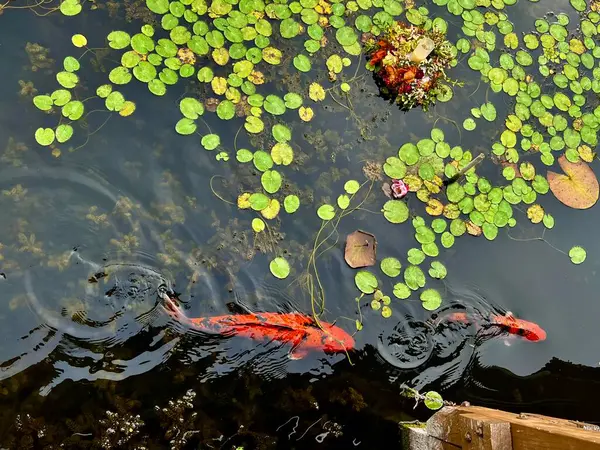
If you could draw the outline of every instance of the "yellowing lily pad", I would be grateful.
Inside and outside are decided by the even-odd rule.
[[[315,102],[324,100],[325,98],[325,91],[323,87],[319,84],[315,82],[314,82],[310,84],[309,89],[309,97]]]
[[[265,218],[270,220],[275,218],[278,214],[280,210],[280,204],[278,200],[276,199],[270,199],[268,206],[260,211],[261,215]]]
[[[539,223],[543,220],[544,216],[544,211],[543,209],[540,205],[536,204],[531,206],[530,206],[527,211],[527,216],[531,221],[531,222],[535,224]]]
[[[238,197],[237,201],[237,205],[239,209],[247,209],[251,207],[251,203],[250,200],[251,194],[249,193],[243,193]]]
[[[570,163],[565,156],[561,156],[558,160],[560,166],[566,174],[559,174],[548,170],[547,177],[550,189],[557,199],[567,206],[576,209],[586,209],[591,207],[598,201],[600,190],[598,181],[592,169],[584,162]]]
[[[308,122],[312,119],[314,115],[314,111],[309,107],[305,107],[303,106],[299,108],[299,115],[302,121]]]

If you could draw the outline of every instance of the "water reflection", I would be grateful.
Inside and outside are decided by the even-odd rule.
[[[501,342],[508,346],[517,341],[528,339],[490,320],[493,317],[506,317],[512,313],[489,303],[477,288],[447,286],[448,300],[446,305],[433,313],[426,320],[417,320],[409,314],[403,315],[394,327],[385,329],[380,333],[377,343],[378,355],[383,361],[399,370],[390,372],[395,380],[403,373],[417,372],[409,384],[419,391],[434,384],[440,389],[448,388],[460,380],[467,381],[474,364],[479,364],[480,357],[488,343]]]

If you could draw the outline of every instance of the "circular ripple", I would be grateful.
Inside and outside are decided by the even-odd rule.
[[[434,343],[432,336],[432,330],[430,326],[424,322],[415,320],[410,317],[407,317],[390,330],[386,330],[379,335],[377,345],[380,356],[387,362],[395,367],[402,369],[414,369],[427,362],[433,353]]]

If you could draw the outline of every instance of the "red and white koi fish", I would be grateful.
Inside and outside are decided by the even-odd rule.
[[[471,314],[464,312],[455,312],[444,317],[440,320],[446,320],[460,322],[467,324],[474,324],[480,327],[485,327],[496,326],[512,335],[520,336],[530,341],[541,341],[545,340],[547,336],[545,330],[535,323],[521,319],[515,318],[513,314],[508,311],[505,315],[497,314],[490,314],[489,317]]]
[[[342,329],[332,324],[325,322],[320,322],[320,326],[316,325],[315,321],[312,317],[298,313],[268,313],[240,314],[194,318],[187,317],[173,299],[164,294],[163,298],[164,302],[163,307],[170,316],[196,330],[208,333],[230,336],[234,335],[256,340],[275,341],[292,344],[289,354],[290,359],[300,359],[306,356],[310,351],[322,351],[326,353],[343,353],[353,349],[355,344],[353,337]]]

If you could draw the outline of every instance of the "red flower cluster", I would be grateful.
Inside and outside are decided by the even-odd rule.
[[[434,102],[441,89],[439,81],[445,81],[449,84],[453,82],[446,76],[445,71],[451,64],[453,57],[451,44],[445,40],[445,34],[437,30],[429,31],[400,22],[395,22],[385,30],[383,36],[376,38],[372,36],[365,38],[366,53],[371,69],[384,97],[392,98],[406,111],[419,105],[425,109]],[[433,49],[426,58],[417,62],[412,60],[411,53],[418,47],[419,41],[424,38],[433,41]]]
[[[403,67],[397,67],[389,65],[382,65],[377,74],[381,77],[387,88],[394,92],[401,94],[412,92],[413,85],[424,77],[424,71],[416,65],[412,65]],[[377,44],[378,50],[372,53],[369,61],[371,65],[376,66],[381,62],[392,48],[391,44],[385,40],[379,40]],[[429,83],[422,87],[426,90],[432,85]]]

